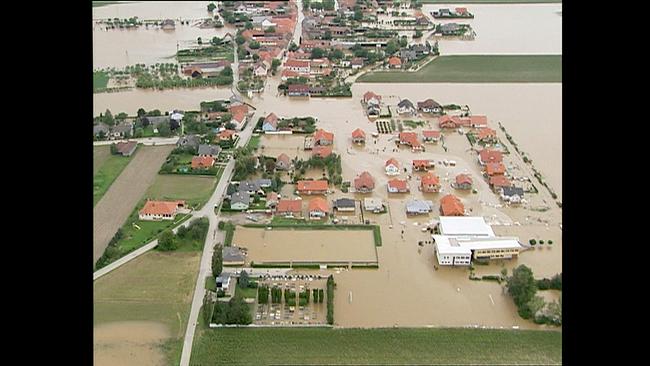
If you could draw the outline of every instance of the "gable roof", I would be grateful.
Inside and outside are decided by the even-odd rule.
[[[280,199],[276,207],[276,211],[281,212],[301,212],[302,208],[302,200],[298,200]]]
[[[388,167],[389,165],[393,165],[398,168],[400,167],[400,165],[398,161],[394,158],[389,158],[385,163],[385,167]]]
[[[275,128],[277,127],[278,117],[273,112],[271,113],[265,117],[264,121],[265,125],[267,123],[274,127]]]
[[[355,138],[365,138],[366,134],[365,133],[362,129],[358,128],[352,132],[352,137]]]
[[[505,165],[502,163],[487,163],[486,166],[486,173],[491,176],[491,175],[500,174],[504,174],[506,170]]]
[[[329,205],[327,201],[323,198],[319,197],[315,197],[309,201],[308,207],[308,211],[312,212],[313,211],[329,212]]]
[[[365,188],[373,189],[375,184],[373,178],[368,171],[363,171],[358,177],[354,179],[354,184],[356,189]]]
[[[325,131],[324,129],[320,129],[316,131],[314,135],[314,140],[318,141],[319,140],[323,139],[329,141],[333,141],[334,136],[333,133]]]
[[[130,152],[137,146],[137,142],[135,141],[130,141],[126,142],[118,142],[116,145],[116,151],[121,154],[129,153]]]
[[[364,92],[363,99],[366,102],[374,98],[374,99],[381,101],[381,96],[378,95],[371,91],[369,91],[365,93]]]
[[[520,196],[520,197],[524,195],[524,189],[520,187],[508,186],[502,188],[502,194],[507,197],[510,197],[516,195]]]
[[[507,187],[512,186],[510,180],[503,175],[495,175],[490,177],[489,184],[494,186],[497,187]]]
[[[439,103],[432,99],[427,99],[425,100],[417,103],[418,109],[422,109],[425,108],[429,109],[434,108],[440,108],[442,107]]]
[[[276,159],[276,163],[279,162],[281,162],[287,165],[290,164],[291,160],[289,156],[287,154],[283,153],[281,153]]]
[[[425,175],[421,177],[421,184],[424,185],[438,185],[440,184],[439,179],[439,177],[430,172],[425,174]]]
[[[441,131],[433,130],[426,130],[422,131],[422,133],[425,138],[439,138],[441,135]]]
[[[248,106],[244,104],[240,104],[240,105],[231,106],[229,109],[233,119],[241,123],[245,118],[248,112]]]
[[[200,155],[218,155],[221,151],[221,147],[217,145],[201,144],[200,144],[198,148],[198,150],[197,154]]]
[[[394,188],[398,190],[404,190],[408,189],[408,183],[406,180],[402,180],[395,178],[388,181],[388,186],[392,188]]]
[[[466,174],[458,174],[455,179],[457,184],[470,184],[470,186],[473,182],[470,176]]]
[[[403,99],[398,103],[398,107],[403,108],[415,109],[413,104],[410,100],[406,99]]]
[[[243,203],[247,205],[251,204],[250,203],[250,196],[248,192],[244,191],[238,191],[232,194],[231,195],[230,199],[231,207],[233,203]]]
[[[330,146],[325,146],[317,145],[312,148],[312,156],[320,156],[321,158],[325,158],[331,155],[332,153],[332,147]]]
[[[433,206],[433,202],[429,200],[408,200],[406,203],[406,211],[409,212],[420,212],[429,211],[431,210]]]
[[[443,216],[464,216],[464,206],[458,197],[450,194],[441,198],[440,205]]]
[[[334,207],[341,208],[355,208],[355,200],[348,198],[341,198],[334,201]]]
[[[214,164],[215,160],[213,157],[207,156],[194,156],[191,161],[191,166],[193,169],[198,168],[212,167]]]
[[[477,139],[480,140],[490,137],[496,137],[496,131],[493,129],[486,127],[484,128],[480,128],[478,131],[477,135]]]
[[[389,58],[389,65],[398,66],[396,65],[401,65],[401,63],[402,63],[400,58],[396,56],[392,56],[394,57]]]
[[[301,180],[297,182],[297,190],[300,191],[323,191],[327,190],[328,186],[328,181],[326,180]]]
[[[139,212],[140,214],[145,215],[171,215],[175,214],[179,205],[185,205],[185,201],[181,200],[173,201],[160,201],[148,200],[145,204],[143,208]]]
[[[495,163],[502,162],[502,153],[498,151],[494,150],[487,149],[483,149],[479,154],[480,160],[485,163],[491,162]]]

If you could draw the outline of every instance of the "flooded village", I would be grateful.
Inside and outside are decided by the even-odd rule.
[[[474,55],[562,55],[560,4],[432,4],[425,1],[336,0],[270,2],[127,2],[93,7],[95,218],[107,218],[95,226],[95,363],[100,364],[198,364],[216,362],[220,355],[209,350],[213,335],[233,327],[265,328],[470,328],[561,333],[562,215],[562,84],[557,82],[399,82],[400,73],[419,73],[446,57],[470,57]],[[537,283],[534,298],[521,303],[508,289],[523,272]],[[391,73],[395,82],[360,82],[367,73]],[[168,289],[155,278],[174,284]]]

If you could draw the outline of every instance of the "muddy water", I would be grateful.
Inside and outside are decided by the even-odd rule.
[[[374,262],[377,260],[372,231],[368,230],[360,230],[356,231],[350,230],[343,231],[331,230],[272,230],[238,227],[233,238],[233,245],[248,248],[248,259],[255,262],[272,261],[312,261],[316,262],[341,261],[363,261]]]
[[[309,159],[311,155],[309,152],[304,150],[304,143],[305,135],[298,134],[288,135],[265,135],[267,134],[261,136],[260,145],[260,152],[267,156],[276,157],[283,153],[290,157],[292,159],[297,157],[304,160]]]
[[[160,347],[163,342],[170,337],[169,331],[165,325],[156,322],[136,321],[128,321],[124,322],[112,322],[99,325],[94,327],[94,365],[100,366],[125,365],[149,365],[154,366],[165,365],[165,357]]]
[[[428,13],[439,8],[454,8],[460,5],[428,4],[423,6],[423,10],[435,24],[452,22],[470,24],[476,33],[476,37],[473,41],[443,40],[439,42],[441,53],[446,55],[461,54],[562,54],[562,17],[556,12],[562,10],[562,4],[468,4],[467,9],[475,15],[475,19],[463,19],[445,20],[433,19]]]
[[[145,2],[134,2],[114,4],[93,8],[93,19],[120,18],[128,18],[137,16],[141,19],[164,19],[168,18],[173,19],[191,19],[206,18],[212,15],[206,10],[209,2],[201,1],[149,1]]]

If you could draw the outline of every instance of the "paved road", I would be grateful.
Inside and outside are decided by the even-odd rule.
[[[140,138],[128,139],[128,141],[136,141],[145,145],[155,146],[162,145],[174,145],[178,141],[179,137],[171,137],[167,138],[159,137],[153,137],[149,138]],[[121,141],[127,141],[126,139],[124,140],[98,141],[94,141],[93,144],[95,146],[109,145]]]

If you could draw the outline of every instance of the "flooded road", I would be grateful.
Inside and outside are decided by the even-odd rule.
[[[557,12],[562,10],[562,4],[467,4],[468,11],[474,14],[475,19],[434,19],[429,12],[442,8],[455,8],[461,4],[425,4],[422,11],[436,24],[441,23],[453,23],[470,24],[476,33],[476,37],[473,41],[443,40],[439,42],[441,54],[446,55],[473,54],[562,54],[562,17]]]

